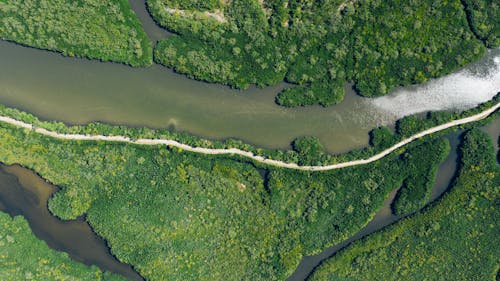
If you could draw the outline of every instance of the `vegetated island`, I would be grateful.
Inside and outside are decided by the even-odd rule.
[[[466,132],[460,151],[460,167],[451,189],[439,200],[416,214],[406,218],[397,223],[354,243],[335,255],[317,269],[308,280],[423,280],[431,278],[435,280],[494,280],[498,275],[498,263],[500,238],[498,236],[499,228],[496,222],[499,215],[498,202],[500,195],[500,172],[490,138],[484,133],[478,130]]]
[[[424,82],[431,78],[442,76],[480,58],[488,47],[500,46],[500,7],[494,0],[407,1],[393,0],[386,1],[374,0],[285,1],[271,0],[196,1],[188,0],[147,0],[149,10],[158,24],[177,34],[160,41],[154,51],[155,61],[196,79],[224,84],[243,89],[252,84],[263,86],[276,84],[284,80],[295,85],[282,91],[275,100],[279,104],[287,107],[320,104],[325,106],[337,103],[343,99],[345,81],[353,82],[360,95],[370,97],[384,95],[395,87]],[[65,55],[120,62],[135,66],[151,65],[153,54],[151,42],[126,0],[70,0],[42,1],[0,1],[0,38],[33,47],[61,52]]]
[[[347,238],[361,229],[373,216],[382,205],[388,194],[404,185],[400,192],[405,192],[411,196],[399,196],[401,212],[416,211],[424,206],[435,176],[435,169],[450,149],[446,141],[437,133],[411,143],[388,156],[370,164],[322,172],[300,171],[261,164],[237,156],[219,155],[203,155],[161,145],[151,146],[101,141],[61,140],[40,134],[35,131],[0,122],[0,161],[7,164],[18,163],[33,170],[62,189],[49,202],[50,211],[61,219],[72,219],[84,214],[96,233],[107,240],[112,253],[122,262],[130,264],[147,280],[283,280],[294,271],[303,255],[312,255]],[[110,133],[110,127],[87,126],[64,129],[61,124],[44,123],[25,113],[2,108],[2,115],[9,114],[32,120],[41,127],[57,127],[62,131],[80,130],[100,134]],[[136,136],[153,133],[146,130],[128,128],[128,133]],[[467,125],[472,127],[488,120]]]
[[[27,46],[59,52],[64,55],[89,58],[123,63],[135,66],[147,66],[152,64],[152,43],[144,31],[137,17],[131,9],[127,0],[36,0],[9,1],[0,1],[0,39],[16,42]]]
[[[395,87],[421,82],[453,72],[462,66],[480,58],[485,53],[485,46],[492,47],[500,45],[500,9],[498,3],[492,0],[407,1],[393,0],[384,1],[376,0],[283,1],[273,0],[195,1],[185,0],[147,0],[151,13],[158,23],[177,34],[160,41],[155,50],[155,61],[200,80],[225,84],[244,89],[254,83],[260,86],[272,85],[284,80],[299,86],[286,89],[277,96],[276,103],[286,106],[300,106],[318,104],[326,106],[340,102],[343,98],[345,81],[353,82],[360,95],[370,97],[384,95]]]

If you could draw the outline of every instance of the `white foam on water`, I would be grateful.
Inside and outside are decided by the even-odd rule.
[[[380,120],[384,123],[390,122],[392,118],[400,118],[409,115],[428,111],[451,110],[463,110],[472,108],[493,98],[500,90],[500,49],[490,50],[488,54],[481,61],[455,73],[449,75],[438,79],[434,79],[422,85],[395,90],[393,94],[373,99],[366,99],[365,102],[375,110]],[[473,71],[478,68],[482,68],[482,71]]]

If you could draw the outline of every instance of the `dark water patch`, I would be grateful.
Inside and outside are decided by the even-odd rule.
[[[500,166],[500,148],[499,150],[500,144],[500,117],[497,117],[497,118],[487,125],[481,128],[482,130],[488,134],[491,138],[493,142],[495,150],[497,157],[497,164],[499,164]]]
[[[121,263],[111,254],[106,242],[95,234],[84,218],[68,221],[62,221],[51,215],[47,208],[47,200],[59,189],[44,180],[32,171],[16,165],[12,166],[7,166],[0,164],[0,210],[13,216],[22,215],[27,221],[36,237],[46,242],[50,248],[68,253],[73,260],[89,265],[95,265],[102,269],[119,274],[133,281],[140,281],[144,279],[129,265]]]
[[[149,38],[153,41],[153,46],[158,41],[171,35],[172,34],[165,29],[156,24],[149,11],[147,7],[146,1],[129,0],[129,4],[136,15],[139,19],[145,31]]]
[[[431,195],[429,199],[429,203],[434,201],[438,199],[446,191],[447,191],[455,176],[459,162],[458,151],[461,140],[462,130],[460,130],[446,136],[450,144],[450,151],[448,155],[444,161],[438,166],[437,175]]]

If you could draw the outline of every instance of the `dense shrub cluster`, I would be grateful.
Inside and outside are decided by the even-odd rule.
[[[343,98],[345,81],[355,82],[355,87],[363,96],[377,96],[385,94],[396,86],[423,82],[431,78],[441,76],[481,57],[485,50],[484,45],[474,35],[469,26],[461,0],[439,1],[430,0],[416,1],[391,0],[387,1],[373,0],[347,1],[342,0],[310,1],[253,0],[209,1],[210,5],[189,5],[189,0],[148,0],[149,9],[158,23],[177,34],[161,41],[155,49],[155,61],[200,80],[222,83],[243,89],[254,83],[261,86],[272,85],[284,80],[299,85],[293,88],[287,88],[276,97],[276,102],[285,106],[320,104],[325,106],[340,102]],[[491,41],[499,27],[496,9],[498,5],[489,0],[475,0],[474,21],[479,36],[489,36]],[[487,13],[488,17],[481,17],[479,13]]]
[[[60,52],[65,55],[125,63],[135,66],[144,66],[152,64],[152,44],[145,33],[139,21],[126,0],[109,0],[105,1],[97,0],[17,0],[0,1],[0,39],[12,41],[28,46]]]
[[[39,240],[31,231],[29,226],[26,220],[19,216],[12,218],[6,213],[0,212],[0,280],[5,281],[32,280],[84,280],[111,281],[126,280],[123,277],[106,272],[103,272],[94,266],[86,266],[70,259],[66,253],[58,252],[49,248],[44,242]]]
[[[494,0],[463,0],[472,29],[479,38],[485,42],[486,46],[491,47],[496,47],[500,46],[500,4]]]
[[[439,163],[445,160],[450,150],[449,143],[441,139],[434,139],[416,148],[410,153],[406,153],[402,156],[405,161],[404,168],[412,171],[408,178],[403,183],[403,185],[396,195],[391,207],[394,214],[399,215],[409,214],[417,211],[424,207],[428,202],[432,193]],[[434,154],[427,154],[430,146],[434,147]],[[430,163],[424,167],[421,165],[422,161]]]
[[[498,235],[499,227],[495,223],[499,215],[498,202],[500,197],[498,185],[500,181],[500,170],[496,163],[490,138],[479,130],[474,130],[467,133],[461,146],[461,166],[452,188],[442,199],[418,213],[407,218],[392,226],[352,244],[331,258],[316,270],[309,280],[423,280],[427,279],[440,280],[494,280],[498,275],[498,247],[500,240]]]
[[[389,193],[399,187],[413,174],[434,169],[438,163],[425,155],[440,155],[442,146],[424,145],[421,149],[417,144],[371,164],[331,171],[310,173],[261,165],[257,169],[253,164],[232,156],[212,156],[183,152],[179,149],[162,147],[149,147],[126,144],[84,141],[60,141],[2,123],[0,129],[0,161],[7,164],[18,163],[35,171],[61,188],[49,202],[49,209],[61,219],[73,219],[83,214],[97,233],[108,241],[111,251],[121,261],[132,265],[143,276],[151,280],[283,280],[296,268],[302,256],[316,253],[351,236],[366,224],[383,203]],[[321,147],[314,139],[304,138],[293,143],[300,152],[322,155]],[[91,128],[98,134],[100,128]],[[315,161],[306,157],[303,161]]]

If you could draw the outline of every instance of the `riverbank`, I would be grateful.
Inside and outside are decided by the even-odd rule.
[[[339,154],[367,146],[369,141],[368,132],[379,126],[394,126],[394,122],[403,116],[420,112],[448,110],[452,111],[467,110],[493,98],[497,92],[500,79],[500,64],[495,64],[494,59],[500,57],[500,49],[491,50],[479,63],[468,66],[457,73],[422,85],[402,88],[387,96],[383,100],[363,98],[355,94],[348,84],[345,89],[347,95],[339,105],[329,107],[283,108],[274,104],[274,97],[286,84],[261,89],[253,87],[245,92],[222,86],[195,81],[157,65],[147,68],[133,68],[118,64],[63,57],[58,54],[20,46],[0,40],[0,60],[3,66],[0,70],[0,104],[30,113],[45,121],[56,120],[70,126],[83,126],[96,122],[132,128],[168,129],[172,132],[193,136],[216,142],[222,142],[231,139],[265,149],[290,150],[290,143],[298,136],[313,136],[318,138],[329,154]],[[379,104],[393,97],[398,97],[398,101],[394,107],[398,109],[397,114]],[[458,79],[467,79],[467,85],[461,84],[459,94],[454,93]],[[495,74],[495,78],[490,79],[488,73]],[[476,68],[485,69],[478,74]]]
[[[47,208],[48,200],[60,189],[52,185],[34,172],[18,165],[6,166],[0,163],[0,215],[3,211],[12,217],[21,216],[27,221],[32,232],[39,240],[43,240],[52,250],[66,252],[72,260],[90,266],[97,266],[103,271],[109,271],[123,276],[132,281],[140,281],[144,280],[129,265],[121,263],[112,255],[106,241],[97,236],[83,217],[69,221],[62,221],[52,215]]]
[[[416,140],[431,134],[457,126],[481,120],[487,117],[500,108],[500,102],[491,107],[471,116],[442,124],[413,135],[376,154],[369,158],[322,166],[301,166],[295,163],[290,163],[271,159],[256,155],[253,153],[236,148],[220,149],[199,147],[195,147],[170,139],[140,139],[134,140],[128,137],[122,136],[89,135],[77,134],[70,134],[60,133],[41,128],[36,128],[31,124],[11,118],[7,116],[0,116],[0,122],[2,122],[27,129],[43,135],[59,139],[68,140],[97,141],[118,142],[152,146],[159,145],[165,145],[169,147],[175,147],[186,151],[208,155],[220,155],[229,154],[241,156],[257,162],[277,167],[307,171],[325,171],[372,163],[384,157],[402,147]]]

